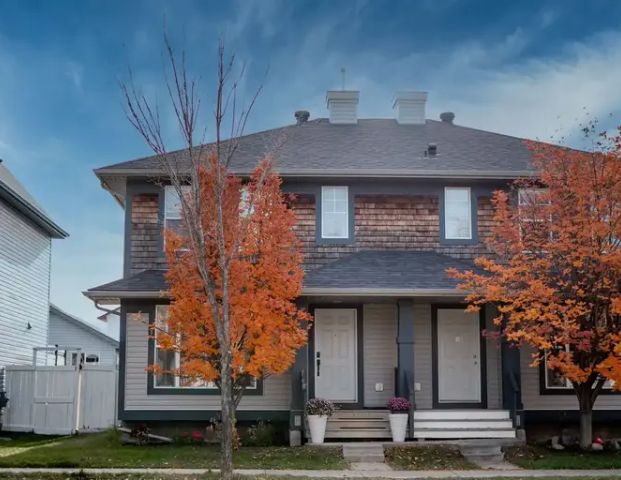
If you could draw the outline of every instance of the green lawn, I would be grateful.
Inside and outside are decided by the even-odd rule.
[[[605,451],[599,452],[563,451],[558,451],[542,446],[535,446],[530,445],[523,447],[512,447],[505,449],[505,456],[506,460],[523,468],[530,469],[606,469],[621,468],[621,453]]]
[[[122,445],[116,432],[112,431],[98,434],[87,434],[71,437],[47,437],[31,435],[16,435],[13,440],[0,442],[0,467],[69,467],[84,468],[106,467],[213,468],[219,468],[219,447],[214,445],[150,445],[146,446]],[[347,467],[340,448],[280,447],[241,447],[234,455],[235,468],[293,469],[341,469]]]
[[[385,449],[385,455],[386,461],[392,468],[400,470],[460,470],[478,468],[466,460],[457,449],[453,449],[445,446],[406,446],[404,447],[390,447]]]

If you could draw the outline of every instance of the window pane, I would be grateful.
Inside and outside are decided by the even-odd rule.
[[[348,187],[342,186],[334,187],[330,186],[326,186],[322,188],[321,198],[322,206],[322,217],[321,221],[323,238],[348,238],[349,234],[349,224]]]
[[[99,363],[99,356],[95,354],[88,354],[85,359],[85,363],[88,363],[95,364]]]
[[[176,190],[173,186],[165,186],[165,219],[181,219],[181,201],[178,194]],[[182,190],[184,193],[189,191],[189,186],[183,186]]]
[[[159,368],[163,370],[175,370],[175,352],[156,349],[156,362]],[[174,375],[167,373],[155,374],[155,386],[164,387],[175,387]]]
[[[469,239],[472,237],[471,232],[471,217],[470,188],[445,188],[445,238],[450,239]]]
[[[565,378],[562,374],[557,371],[555,371],[546,368],[546,386],[549,388],[568,388],[568,386]]]
[[[322,233],[324,238],[348,238],[348,232],[347,215],[338,213],[327,213],[323,215]]]

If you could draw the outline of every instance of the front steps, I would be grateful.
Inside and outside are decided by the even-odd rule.
[[[509,412],[505,410],[496,410],[470,409],[452,410],[438,409],[436,410],[419,410],[414,412],[414,439],[423,440],[489,439],[516,439],[516,434]],[[328,420],[325,438],[335,440],[355,439],[364,440],[378,440],[391,439],[391,434],[387,410],[354,410],[340,409]],[[306,432],[308,437],[309,431],[307,427]]]
[[[513,439],[517,437],[509,412],[505,410],[441,410],[422,410],[414,412],[414,439]]]

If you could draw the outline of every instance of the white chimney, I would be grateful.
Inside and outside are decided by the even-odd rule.
[[[350,91],[343,90],[339,91],[328,91],[326,97],[327,106],[329,111],[329,122],[335,124],[356,124],[358,119],[357,114],[357,109],[359,98],[359,91]]]
[[[427,97],[427,92],[415,91],[400,91],[395,94],[393,105],[396,116],[396,121],[400,124],[414,125],[419,124],[425,124],[425,108]]]

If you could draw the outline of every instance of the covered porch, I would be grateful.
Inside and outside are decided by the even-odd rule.
[[[519,352],[481,334],[492,329],[493,310],[489,307],[477,313],[466,313],[463,295],[445,274],[447,267],[468,268],[466,262],[433,252],[361,252],[329,264],[307,275],[304,297],[299,300],[315,315],[308,345],[298,353],[292,376],[292,430],[304,431],[303,406],[308,398],[328,398],[339,406],[339,412],[329,420],[327,438],[389,438],[388,413],[385,406],[389,398],[396,396],[408,398],[414,406],[410,416],[409,438],[422,439],[473,438],[515,438],[515,427],[520,427],[519,372]]]

